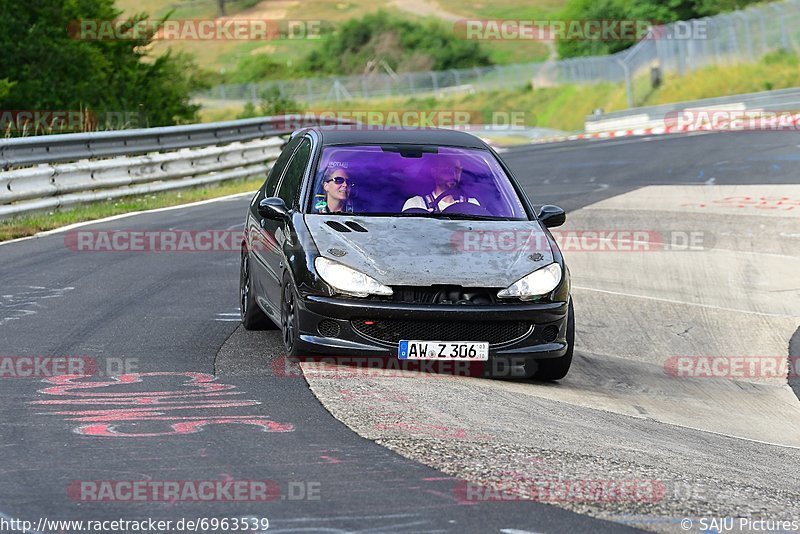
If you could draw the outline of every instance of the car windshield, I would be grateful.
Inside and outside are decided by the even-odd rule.
[[[492,153],[486,150],[423,145],[350,145],[325,147],[315,174],[314,190],[307,213],[382,215],[475,219],[528,220],[525,209],[507,176]]]

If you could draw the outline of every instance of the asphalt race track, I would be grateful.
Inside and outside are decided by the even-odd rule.
[[[40,361],[33,378],[21,376],[28,367],[0,368],[1,454],[0,517],[39,520],[269,518],[269,532],[617,532],[632,527],[663,532],[682,532],[681,519],[692,519],[689,530],[700,531],[700,518],[737,516],[800,521],[800,404],[784,376],[675,376],[683,358],[762,357],[785,361],[800,324],[800,137],[786,132],[738,132],[564,143],[510,149],[503,154],[536,204],[559,204],[570,212],[564,231],[641,230],[672,241],[670,249],[644,252],[564,250],[573,278],[577,326],[576,359],[569,377],[558,384],[369,371],[304,365],[303,375],[285,365],[278,332],[245,332],[238,324],[238,250],[215,252],[102,252],[77,250],[70,230],[0,245],[0,354],[6,362]],[[124,217],[80,227],[92,231],[239,230],[249,197],[241,197]],[[155,495],[121,500],[99,490],[142,480],[188,484],[204,481],[239,482],[251,489],[266,481],[268,499],[249,500],[222,492],[203,502]],[[639,497],[534,499],[524,491],[540,480],[636,485]],[[507,487],[510,479],[520,491],[515,499],[469,498],[470,483]],[[93,376],[66,378],[53,359],[69,357],[69,371]],[[700,246],[682,248],[686,236],[700,238]]]

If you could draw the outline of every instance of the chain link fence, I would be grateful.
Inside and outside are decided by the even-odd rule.
[[[197,99],[207,105],[250,102],[257,103],[264,91],[274,88],[283,96],[311,105],[320,102],[339,102],[344,100],[437,95],[490,90],[531,84],[535,87],[626,81],[629,106],[633,106],[633,80],[653,69],[681,74],[707,66],[751,62],[774,50],[798,51],[800,47],[800,0],[789,0],[711,17],[678,22],[651,28],[647,37],[628,49],[611,55],[475,68],[389,74],[377,73],[366,75],[319,77],[238,85],[220,85],[197,95]]]

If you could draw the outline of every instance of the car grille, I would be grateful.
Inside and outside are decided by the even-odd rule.
[[[443,321],[428,321],[393,319],[375,320],[359,319],[351,321],[352,327],[359,333],[374,340],[391,343],[396,343],[402,340],[463,341],[487,341],[492,345],[504,344],[522,338],[533,328],[530,323],[522,321],[493,321],[485,322]]]
[[[389,298],[396,302],[434,304],[453,304],[484,305],[497,303],[496,293],[500,290],[496,288],[468,288],[452,285],[436,285],[432,286],[393,286],[393,295]]]

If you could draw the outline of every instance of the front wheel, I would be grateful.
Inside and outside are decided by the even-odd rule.
[[[289,274],[285,273],[283,279],[281,305],[281,329],[287,357],[294,357],[298,356],[299,327],[299,320],[298,307],[296,293],[292,280]]]
[[[575,322],[572,300],[570,300],[568,307],[567,330],[566,336],[567,348],[565,355],[558,358],[537,360],[532,363],[534,370],[531,377],[537,380],[548,381],[560,380],[567,375],[572,363],[574,346]]]
[[[253,287],[249,256],[243,248],[241,255],[239,297],[241,320],[243,325],[246,330],[267,330],[276,328],[274,324],[257,304]]]

